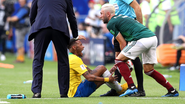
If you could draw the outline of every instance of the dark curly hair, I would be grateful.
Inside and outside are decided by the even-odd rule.
[[[68,50],[69,49],[73,46],[71,45],[74,45],[77,40],[73,38],[72,39],[71,38],[68,46]]]

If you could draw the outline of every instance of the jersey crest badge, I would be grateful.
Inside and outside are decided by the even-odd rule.
[[[110,33],[114,35],[115,35],[115,32],[112,30],[110,30]]]
[[[84,70],[87,68],[82,64],[81,66],[80,64],[81,69]]]

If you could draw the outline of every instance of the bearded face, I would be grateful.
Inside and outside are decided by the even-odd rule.
[[[105,23],[108,23],[108,17],[105,15],[103,19],[104,24]]]
[[[104,9],[101,9],[100,15],[101,13],[100,17],[103,21],[104,23],[108,23],[108,19],[109,21],[107,13]]]

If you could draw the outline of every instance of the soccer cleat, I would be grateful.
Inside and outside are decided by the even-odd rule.
[[[138,92],[137,88],[136,87],[133,89],[128,88],[125,92],[125,93],[120,95],[119,97],[128,96],[137,92]]]
[[[41,98],[41,93],[36,93],[31,97],[34,98]]]
[[[128,84],[126,83],[125,83],[121,85],[122,89],[120,92],[117,92],[119,95],[124,93],[128,88]]]
[[[113,96],[119,96],[119,95],[116,91],[116,90],[111,89],[111,90],[106,93],[107,94],[100,95],[100,97]]]
[[[169,92],[165,95],[161,96],[164,97],[178,97],[179,95],[178,91],[174,90],[170,92]]]
[[[142,97],[146,96],[145,91],[138,91],[138,92],[130,95],[130,97]]]

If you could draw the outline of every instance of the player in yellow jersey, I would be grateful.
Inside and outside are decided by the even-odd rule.
[[[86,97],[90,96],[93,92],[103,84],[106,83],[109,87],[114,89],[119,93],[121,94],[122,93],[128,88],[127,84],[120,85],[116,80],[116,77],[113,77],[111,73],[107,70],[105,66],[101,65],[97,66],[94,70],[92,70],[85,65],[80,57],[83,55],[82,52],[84,48],[80,40],[75,39],[71,39],[68,47],[70,54],[69,52],[69,57],[70,75],[70,85],[68,93],[68,97]],[[82,81],[81,76],[84,76],[85,78],[86,79]],[[114,69],[113,67],[112,71]]]

